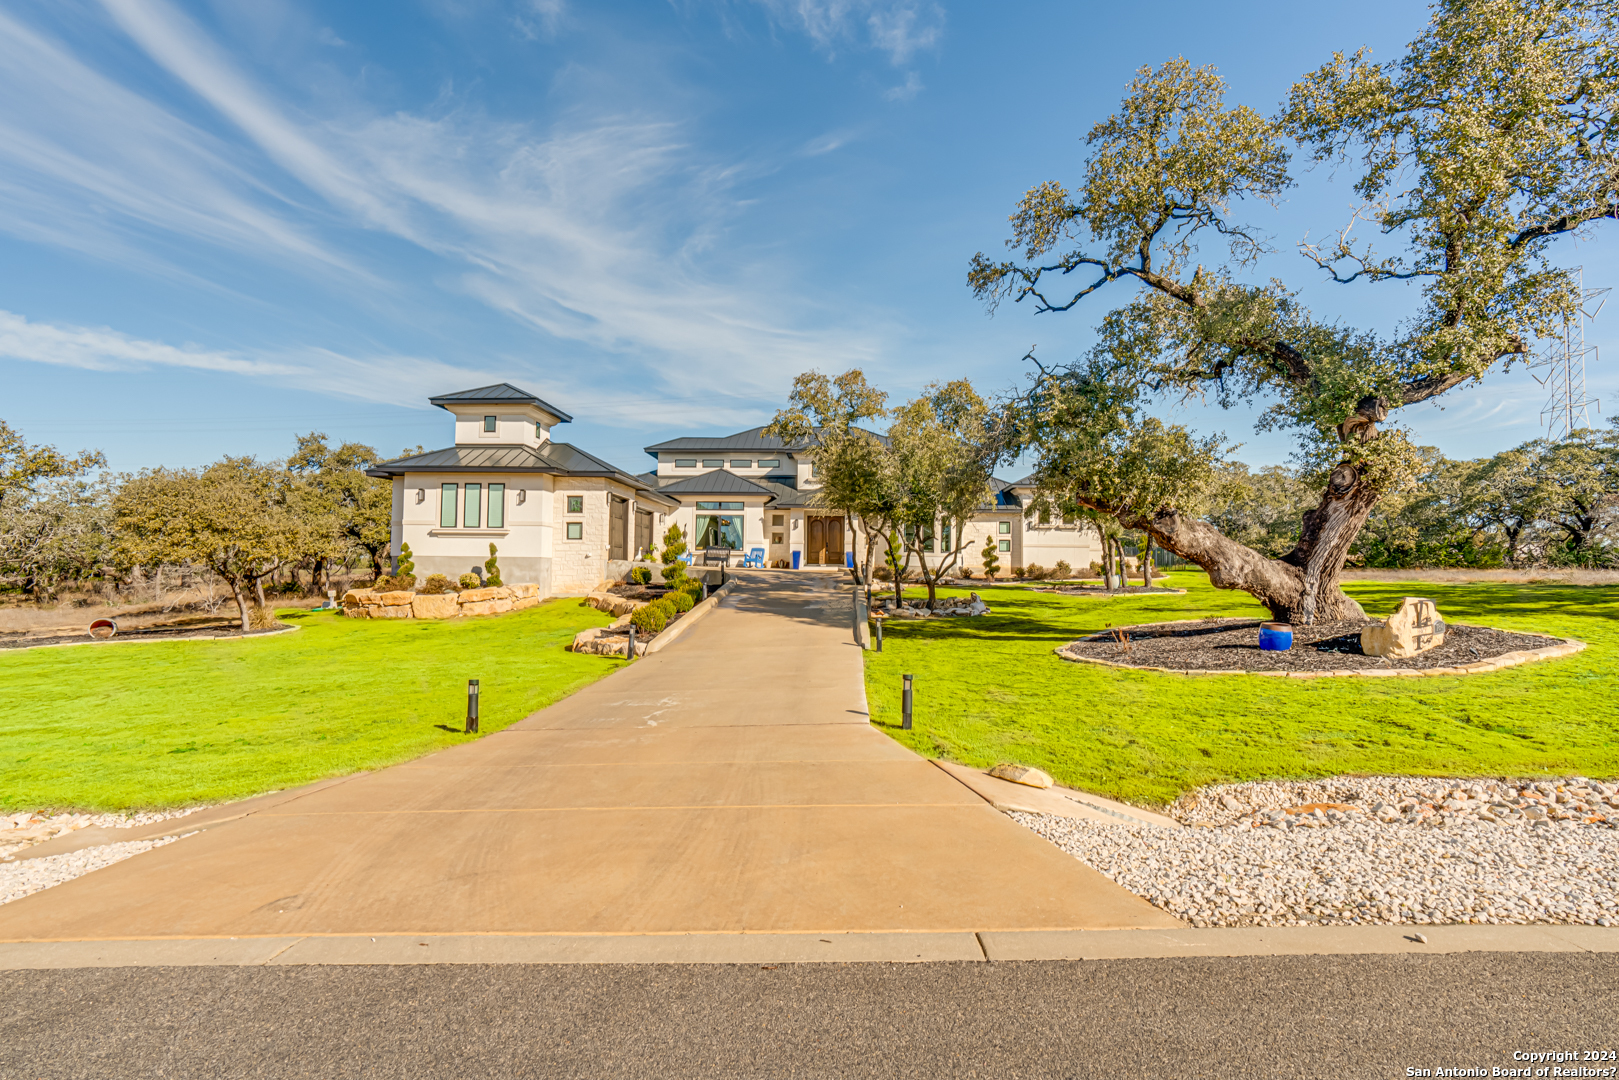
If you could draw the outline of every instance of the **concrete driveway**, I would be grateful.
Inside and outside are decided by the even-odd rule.
[[[633,935],[769,933],[895,933],[1172,927],[1180,924],[1005,818],[952,778],[870,727],[865,709],[861,651],[851,643],[848,578],[828,573],[763,572],[744,575],[740,587],[678,642],[502,732],[396,767],[265,800],[252,812],[160,849],[0,908],[0,941],[262,938],[377,935]]]

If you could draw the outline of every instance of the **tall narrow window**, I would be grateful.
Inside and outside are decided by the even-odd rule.
[[[463,526],[467,528],[479,528],[481,520],[481,498],[482,492],[480,484],[468,483],[465,488]]]
[[[940,551],[946,553],[953,550],[951,543],[951,526],[947,521],[942,525],[940,537]]]
[[[487,433],[493,433],[497,431],[497,417],[492,415],[487,415],[483,417],[483,430]]]
[[[504,528],[504,500],[505,484],[491,484],[488,489],[487,527],[493,529]]]
[[[457,505],[458,485],[453,483],[444,483],[441,490],[441,527],[452,528],[457,525]]]

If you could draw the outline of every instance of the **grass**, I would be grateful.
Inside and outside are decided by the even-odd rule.
[[[0,652],[0,808],[116,810],[218,802],[396,763],[476,737],[462,734],[468,678],[480,679],[482,734],[495,732],[615,670],[623,662],[565,651],[577,630],[609,623],[610,617],[566,598],[497,617],[438,622],[352,620],[324,612],[283,609],[278,616],[300,631],[256,640],[187,641]]]
[[[917,752],[982,767],[1010,760],[1046,770],[1060,783],[1143,804],[1166,804],[1190,788],[1209,783],[1351,774],[1502,776],[1578,774],[1604,778],[1619,775],[1619,588],[1513,584],[1421,585],[1356,582],[1345,585],[1372,616],[1388,615],[1405,595],[1431,596],[1450,620],[1581,639],[1590,647],[1576,656],[1463,678],[1293,680],[1235,675],[1191,677],[1113,670],[1059,660],[1053,648],[1109,624],[1120,625],[1212,616],[1263,617],[1265,611],[1245,594],[1213,589],[1202,574],[1177,573],[1166,584],[1189,589],[1188,594],[1096,600],[1003,587],[983,591],[994,612],[989,618],[889,623],[883,654],[866,653],[866,682],[874,723]],[[915,729],[899,731],[901,673],[915,674]]]

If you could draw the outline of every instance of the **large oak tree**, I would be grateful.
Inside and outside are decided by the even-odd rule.
[[[1619,102],[1618,7],[1610,0],[1440,0],[1424,33],[1393,63],[1340,54],[1299,81],[1275,116],[1227,104],[1216,72],[1178,60],[1140,72],[1118,112],[1090,130],[1084,176],[1075,190],[1051,181],[1029,190],[1012,216],[1014,259],[973,258],[968,283],[990,305],[1008,298],[1046,312],[1068,311],[1104,290],[1134,287],[1134,295],[1102,319],[1097,347],[1078,364],[1042,371],[1019,407],[1018,432],[1039,457],[1038,473],[1053,498],[1105,512],[1208,571],[1213,584],[1249,591],[1281,619],[1305,623],[1357,616],[1360,608],[1338,586],[1345,555],[1376,503],[1416,469],[1414,446],[1392,416],[1525,359],[1535,340],[1553,332],[1579,300],[1576,277],[1552,261],[1557,242],[1619,215],[1615,106]],[[1221,440],[1199,440],[1146,414],[1153,399],[1187,393],[1270,404],[1262,425],[1296,429],[1319,486],[1293,549],[1276,558],[1235,541],[1199,515],[1220,477]],[[1291,184],[1291,143],[1318,163],[1351,167],[1362,208],[1332,242],[1299,244],[1308,269],[1350,287],[1420,287],[1420,309],[1381,327],[1354,327],[1309,312],[1285,283],[1244,279],[1266,247],[1240,207],[1277,200]]]

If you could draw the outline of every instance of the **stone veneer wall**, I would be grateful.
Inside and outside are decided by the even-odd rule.
[[[606,479],[558,476],[555,481],[553,513],[552,554],[550,573],[550,592],[555,595],[584,595],[608,577],[609,530],[608,495],[614,489]],[[571,495],[583,496],[583,514],[567,514],[567,498]],[[567,539],[567,522],[583,522],[583,539],[571,541]],[[629,523],[632,533],[629,539],[633,541],[633,517]],[[631,493],[618,491],[621,496]]]
[[[531,607],[543,602],[538,586],[533,583],[467,590],[457,593],[429,594],[400,591],[379,592],[367,589],[348,591],[341,599],[346,617],[399,619],[410,618],[444,619],[457,617],[494,614]]]

